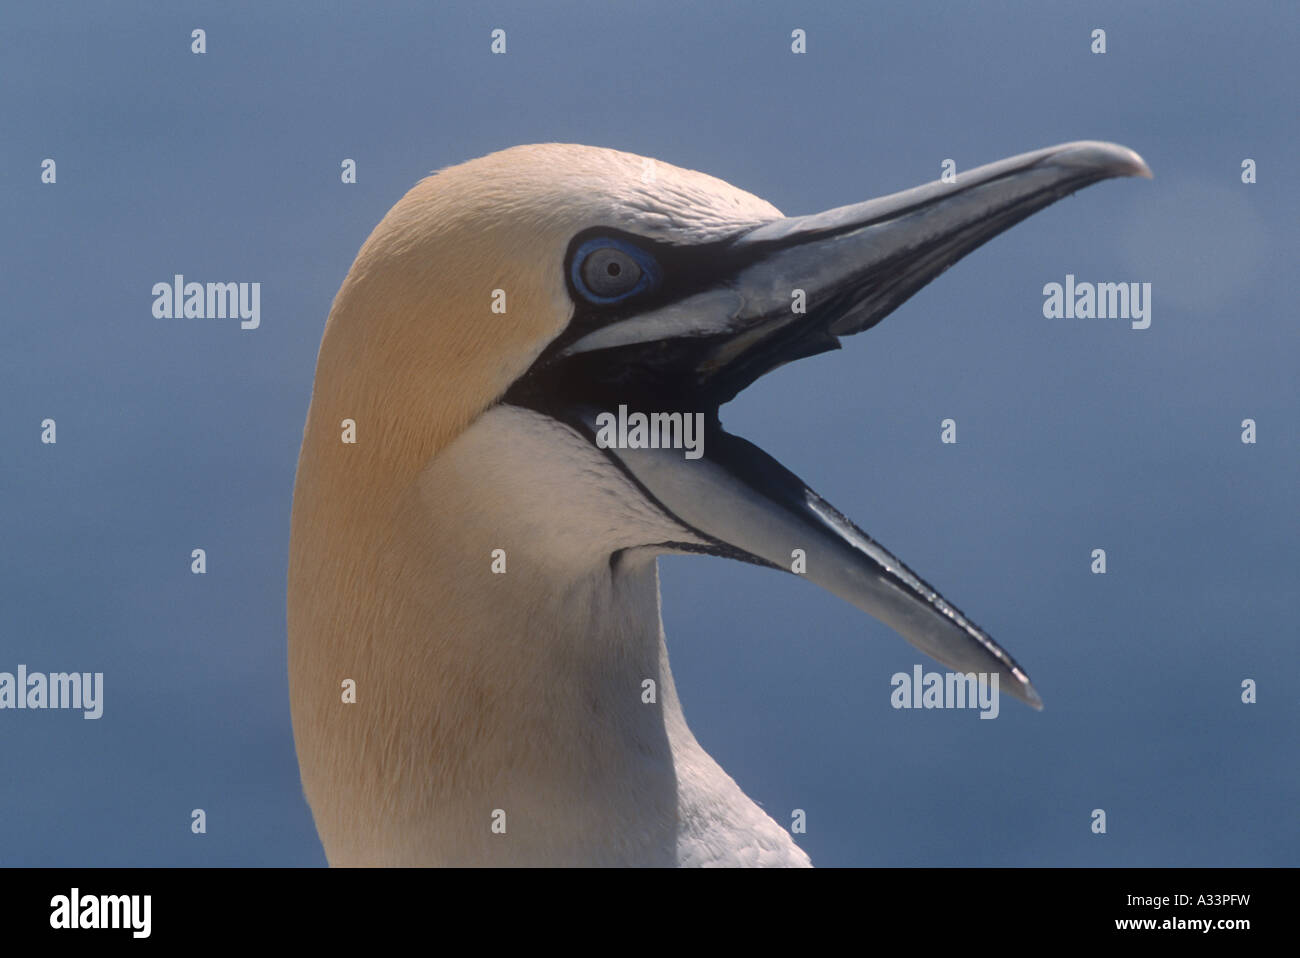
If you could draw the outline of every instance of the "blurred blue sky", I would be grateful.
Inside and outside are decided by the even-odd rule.
[[[798,839],[818,865],[1300,865],[1296,626],[1298,498],[1295,272],[1298,12],[1294,4],[786,3],[236,3],[7,5],[0,17],[0,285],[0,669],[104,671],[104,718],[49,711],[0,711],[0,865],[324,864],[298,780],[286,697],[284,589],[292,483],[319,339],[330,302],[368,230],[426,172],[520,142],[571,141],[630,150],[719,176],[800,214],[935,180],[948,156],[962,169],[1068,139],[1112,139],[1142,152],[1157,178],[1102,183],[1039,214],[970,256],[845,350],[782,368],[722,410],[725,425],[775,455],[968,612],[1025,665],[1047,704],[1038,714],[1006,698],[996,722],[968,712],[891,710],[889,676],[926,660],[884,626],[797,578],[707,557],[662,561],[665,624],[685,713],[703,746],[780,821],[805,808],[809,831]],[[261,325],[154,319],[150,287],[173,276],[262,282]],[[1153,283],[1153,325],[1042,318],[1042,287],[1070,273],[1082,280]],[[959,444],[940,445],[939,421],[957,419]],[[1091,549],[1107,549],[1109,574],[1089,574]],[[508,54],[489,55],[492,28],[508,30]],[[190,549],[207,549],[208,574],[190,575]],[[1258,705],[1239,703],[1242,679],[1259,681]],[[38,442],[43,418],[58,420],[58,445]],[[357,185],[339,183],[342,158],[357,159]],[[1108,835],[1091,834],[1089,812],[1107,809]],[[1258,160],[1258,184],[1240,183],[1242,158]],[[193,807],[207,810],[208,834],[190,834]],[[807,55],[789,53],[794,27],[808,31]],[[1107,30],[1108,53],[1089,53],[1092,28]],[[43,158],[57,160],[57,185],[39,182]],[[1258,444],[1239,442],[1245,417],[1258,421]],[[207,30],[207,54],[189,52],[193,28]]]

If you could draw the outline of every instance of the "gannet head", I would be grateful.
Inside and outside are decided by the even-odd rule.
[[[484,572],[490,548],[519,545],[551,565],[557,580],[666,552],[708,553],[798,573],[891,626],[912,644],[955,671],[998,674],[1002,689],[1031,704],[1041,704],[1024,671],[992,638],[776,460],[722,428],[719,408],[757,378],[786,362],[838,347],[840,337],[870,328],[966,253],[1053,201],[1104,178],[1150,174],[1137,153],[1109,143],[1077,142],[1016,156],[911,190],[813,215],[785,217],[771,204],[713,177],[616,150],[557,144],[513,148],[441,171],[418,184],[392,209],[367,240],[334,303],[322,344],[295,497],[290,583],[291,661],[308,661],[331,624],[310,597],[346,588],[357,570],[338,560],[323,565],[319,553],[357,541],[355,563],[381,568],[389,545],[420,509],[462,516],[502,535],[479,543]],[[621,408],[678,429],[699,419],[704,429],[696,458],[683,449],[609,444],[607,426]],[[344,419],[364,432],[365,455],[347,458],[337,434]],[[358,617],[336,642],[374,645],[373,618]],[[434,537],[408,553],[464,546]],[[455,623],[455,612],[429,600],[429,615]],[[350,601],[387,609],[384,599],[357,594]],[[414,575],[395,561],[386,573],[393,581]]]
[[[721,243],[781,216],[773,206],[716,178],[618,151],[566,144],[513,147],[442,171],[419,182],[390,211],[363,246],[334,304],[323,342],[316,383],[349,398],[411,403],[402,413],[420,411],[421,453],[439,449],[523,376],[541,353],[567,331],[579,328],[593,308],[610,317],[664,297],[683,277],[673,275],[648,298],[624,299],[621,308],[575,296],[569,269],[575,237],[599,227],[688,252],[702,244]]]

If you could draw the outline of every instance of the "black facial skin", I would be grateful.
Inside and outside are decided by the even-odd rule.
[[[623,402],[633,409],[704,412],[707,419],[716,420],[718,408],[764,372],[785,361],[838,347],[833,338],[802,350],[779,335],[753,349],[731,369],[700,372],[702,361],[726,339],[725,335],[676,338],[597,350],[559,359],[559,354],[573,343],[601,327],[648,312],[721,284],[768,253],[763,246],[736,246],[734,237],[710,243],[681,246],[648,239],[611,228],[597,227],[580,232],[570,242],[564,265],[566,285],[576,309],[568,327],[539,357],[527,373],[510,388],[503,401],[555,415],[559,406],[588,405],[611,409]],[[613,237],[640,248],[656,260],[662,275],[658,286],[613,304],[592,303],[574,286],[571,276],[572,257],[583,243],[595,237]]]

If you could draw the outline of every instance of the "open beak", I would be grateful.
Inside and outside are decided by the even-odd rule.
[[[707,418],[702,459],[685,459],[680,450],[617,448],[607,450],[661,507],[691,529],[711,551],[795,572],[797,559],[805,577],[892,627],[916,647],[955,671],[999,675],[999,687],[1036,708],[1042,704],[1023,669],[988,635],[934,589],[765,452],[720,428],[716,409],[763,374],[788,361],[838,347],[838,337],[870,328],[961,257],[1036,211],[1085,186],[1114,176],[1151,176],[1138,154],[1112,143],[1072,142],[1018,156],[957,174],[955,183],[939,182],[815,215],[777,219],[735,238],[714,253],[729,265],[713,284],[658,308],[603,325],[567,342],[550,361],[573,364],[589,377],[596,365],[617,366],[621,383],[632,374],[656,387],[639,392],[663,409],[698,408]],[[576,402],[570,419],[594,436],[601,404]]]

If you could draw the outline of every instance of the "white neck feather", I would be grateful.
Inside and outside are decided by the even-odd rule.
[[[388,520],[368,525],[332,517],[329,504],[314,501],[309,477],[299,476],[290,582],[290,669],[294,724],[305,788],[329,859],[334,865],[731,864],[807,864],[807,858],[696,743],[681,714],[663,641],[655,557],[645,549],[610,554],[633,544],[680,539],[684,536],[584,439],[546,416],[509,406],[496,406],[431,460],[416,482],[387,503]],[[341,702],[341,682],[356,680],[356,704]],[[495,549],[505,550],[505,574],[492,571]],[[369,502],[369,514],[383,511],[384,502]],[[647,681],[653,681],[654,702],[646,702]]]

